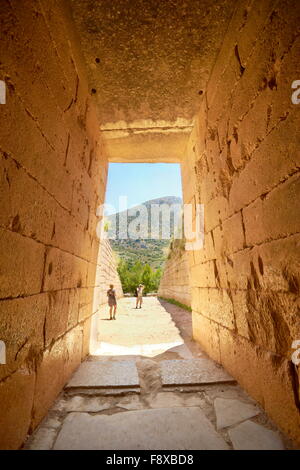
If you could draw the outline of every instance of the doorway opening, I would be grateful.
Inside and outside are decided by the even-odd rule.
[[[177,309],[164,301],[169,300],[176,302],[176,293],[182,301],[183,290],[189,290],[188,277],[183,281],[188,285],[179,284],[173,287],[173,293],[166,286],[160,290],[165,267],[174,250],[180,247],[183,234],[179,228],[182,218],[182,190],[180,165],[172,163],[111,163],[109,167],[105,204],[101,212],[101,224],[99,258],[99,268],[96,273],[96,285],[94,299],[94,314],[92,319],[90,353],[94,356],[140,356],[153,357],[169,351],[168,357],[172,357],[172,352],[185,349],[186,356],[188,352],[184,345],[184,340],[180,332],[179,317],[175,320],[172,315]],[[110,311],[106,294],[112,284],[117,303],[116,321],[110,321]],[[186,297],[186,302],[176,303],[187,308],[185,316],[182,320],[185,324],[190,324],[190,340],[192,335],[190,305],[190,299]],[[138,301],[136,289],[142,285],[142,304]],[[176,276],[176,269],[169,273],[172,278],[171,284]]]

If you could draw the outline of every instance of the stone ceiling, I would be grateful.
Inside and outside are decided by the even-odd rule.
[[[196,113],[204,93],[207,81],[237,0],[71,0],[73,15],[87,67],[91,92],[98,103],[102,131],[106,141],[110,161],[180,161],[192,124],[193,117]]]

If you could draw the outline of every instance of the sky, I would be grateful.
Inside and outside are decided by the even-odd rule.
[[[127,196],[128,207],[132,207],[140,204],[148,200],[166,196],[173,196],[182,197],[181,177],[179,164],[173,164],[159,163],[155,164],[147,163],[110,163],[109,166],[107,187],[106,194],[106,204],[112,205],[115,209],[107,207],[106,214],[109,215],[119,211],[119,196]]]

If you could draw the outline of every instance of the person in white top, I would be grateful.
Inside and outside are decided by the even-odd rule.
[[[136,288],[136,309],[139,308],[141,308],[143,300],[143,292],[144,286],[142,284],[138,284],[140,285]]]

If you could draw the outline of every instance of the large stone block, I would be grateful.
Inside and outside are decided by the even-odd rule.
[[[238,334],[248,339],[249,339],[249,327],[247,319],[249,316],[249,311],[247,291],[241,290],[233,290],[232,293],[233,306],[236,325]]]
[[[293,333],[299,334],[299,319],[297,319],[297,313],[298,307],[296,297],[281,293],[251,288],[247,290],[246,296],[247,308],[245,311],[248,327],[249,337],[254,343],[261,346],[265,349],[289,358],[291,355],[291,347],[293,340]]]
[[[232,255],[228,258],[228,264],[227,277],[230,284],[231,288],[238,289],[247,289],[249,284],[249,280],[253,279],[253,283],[256,278],[254,272],[251,272],[251,263],[253,259],[253,251],[250,249],[244,249],[243,251],[237,252]]]
[[[300,180],[299,175],[295,175],[276,188],[263,199],[259,199],[243,210],[244,218],[246,238],[247,245],[254,245],[271,239],[282,238],[300,232],[300,226],[299,218],[294,217],[298,210],[300,191]]]
[[[236,212],[253,201],[260,196],[264,196],[290,175],[297,171],[300,159],[299,152],[299,139],[298,134],[294,131],[298,124],[299,117],[296,113],[297,109],[294,108],[290,116],[271,132],[267,137],[258,147],[245,167],[238,175],[234,175],[229,197],[230,205],[230,213]],[[251,140],[250,134],[248,139]]]
[[[0,399],[1,403],[0,426],[0,449],[5,450],[11,450],[20,448],[25,439],[30,426],[35,382],[35,374],[24,367],[20,369],[4,381],[0,383]]]
[[[205,232],[209,232],[215,228],[225,219],[229,216],[229,207],[228,200],[223,196],[218,196],[217,198],[213,199],[207,203],[204,207],[205,231]]]
[[[266,20],[271,14],[273,10],[274,4],[273,0],[264,0],[263,2],[259,2],[255,3],[251,2],[248,7],[245,11],[246,19],[242,28],[237,37],[238,43],[238,49],[241,62],[244,67],[246,66],[249,56],[255,46],[256,41],[261,35],[265,26]]]
[[[82,354],[82,328],[79,326],[69,331],[65,336],[59,339],[44,352],[41,360],[37,367],[37,374],[34,401],[32,425],[34,429],[44,416],[64,385],[81,362]]]
[[[3,40],[1,50],[2,61],[6,69],[9,73],[11,82],[21,97],[28,114],[37,124],[54,149],[61,150],[63,146],[63,136],[66,132],[64,126],[61,126],[61,122],[63,111],[59,109],[55,101],[53,94],[47,90],[47,85],[39,64],[42,54],[40,46],[42,38],[46,36],[46,44],[49,43],[44,25],[40,28],[42,20],[35,7],[33,12],[30,7],[27,8],[15,1],[14,10],[10,10],[6,9],[6,30],[14,34],[6,34]],[[20,10],[21,22],[15,16],[16,10]],[[32,80],[33,73],[36,79]]]
[[[2,203],[2,209],[0,217],[0,224],[7,229],[11,228],[27,236],[38,240],[44,243],[50,243],[56,211],[57,203],[34,179],[29,176],[25,169],[20,166],[10,155],[1,153],[0,156],[1,180],[0,189],[0,195]]]
[[[25,12],[21,3],[14,0],[12,2],[13,10],[20,23],[19,27],[24,35],[30,38],[31,50],[31,54],[40,59],[39,70],[41,76],[54,96],[62,111],[66,110],[69,107],[72,97],[75,97],[75,74],[75,69],[68,55],[64,68],[70,64],[65,75],[61,69],[59,75],[57,72],[63,64],[60,60],[62,49],[58,55],[53,43],[54,37],[52,36],[54,31],[50,31],[45,25],[45,12],[41,9],[41,5],[28,4]],[[55,16],[54,12],[55,4],[51,2],[52,13],[51,17],[53,22]],[[69,44],[65,41],[61,48],[69,50]],[[65,34],[64,22],[61,18],[59,23]],[[43,43],[43,50],[38,46]],[[70,83],[73,78],[74,84]],[[59,36],[55,37],[56,42]],[[60,36],[62,35],[62,31],[60,31]]]
[[[233,310],[233,305],[229,294],[225,289],[207,288],[192,288],[192,309],[215,322],[220,324],[228,328],[233,329],[235,325]]]
[[[215,83],[215,91],[213,97],[209,102],[208,117],[208,125],[215,122],[219,120],[222,114],[228,112],[229,103],[232,97],[232,91],[236,85],[240,78],[241,74],[241,70],[239,62],[236,56],[234,46],[226,52],[227,58],[227,63],[223,71],[221,79]]]
[[[2,119],[5,124],[0,131],[1,141],[6,143],[3,151],[11,154],[14,159],[32,176],[51,194],[56,198],[63,207],[70,208],[72,199],[73,182],[66,172],[63,166],[63,161],[65,149],[62,155],[53,148],[44,134],[40,132],[35,120],[30,117],[25,110],[21,101],[15,94],[13,87],[8,87],[8,93],[7,104],[1,108]],[[16,123],[22,123],[21,127]],[[17,127],[17,139],[16,136],[16,125]],[[47,166],[44,165],[47,160]]]
[[[80,300],[80,296],[81,292],[82,289],[77,288],[75,289],[71,289],[69,293],[68,300],[68,315],[67,330],[74,327],[79,321]]]
[[[86,282],[87,287],[92,287],[97,285],[98,283],[98,278],[100,282],[100,275],[99,275],[97,280],[97,271],[99,274],[99,272],[103,274],[104,270],[104,265],[101,266],[101,264],[97,265],[93,263],[89,263],[88,265],[87,280],[87,284]]]
[[[91,236],[86,226],[83,225],[75,219],[76,218],[59,206],[56,211],[55,218],[53,222],[53,229],[51,241],[51,244],[62,250],[66,251],[79,257],[89,260],[91,256],[91,251],[92,243]]]
[[[82,340],[82,360],[83,360],[89,355],[90,351],[90,345],[91,325],[91,318],[89,318],[84,321],[82,328],[83,339]]]
[[[216,287],[216,278],[214,266],[214,261],[208,261],[208,262],[193,266],[190,271],[190,283],[191,287]]]
[[[49,309],[46,316],[45,337],[45,343],[47,347],[53,342],[52,341],[63,335],[67,330],[75,326],[78,322],[79,302],[79,294],[78,289],[64,289],[66,290],[55,291],[51,291],[46,294],[49,300]]]
[[[271,90],[267,89],[264,94],[259,94],[251,108],[245,115],[240,123],[234,125],[232,131],[234,134],[230,144],[230,151],[233,165],[235,169],[242,170],[247,164],[252,157],[254,153],[260,146],[262,141],[267,137],[270,109]],[[259,114],[260,119],[256,119]]]
[[[39,354],[43,350],[44,344],[44,329],[45,319],[49,308],[47,294],[39,294],[32,296],[10,300],[2,300],[0,303],[0,339],[5,342],[6,348],[6,364],[0,366],[0,379],[8,376],[16,370],[23,362],[27,361],[30,365],[34,359],[34,356]]]
[[[222,289],[227,289],[231,287],[229,281],[229,271],[233,271],[233,269],[230,263],[230,257],[225,257],[227,258],[223,258],[215,260],[215,265],[214,265],[216,280],[216,286]]]
[[[88,262],[76,256],[55,248],[49,248],[47,251],[45,265],[45,274],[43,287],[44,291],[52,291],[56,290],[80,287],[85,287],[87,278]]]
[[[220,361],[219,334],[219,328],[218,324],[210,320],[194,310],[192,315],[193,329],[193,337],[210,357],[219,363]]]
[[[66,359],[64,366],[64,381],[67,382],[72,375],[79,366],[81,362],[82,358],[83,333],[82,325],[78,325],[78,326],[72,329],[65,335]]]
[[[32,415],[32,427],[35,428],[46,414],[49,408],[62,389],[65,383],[64,370],[64,366],[66,359],[66,350],[64,338],[62,338],[57,341],[48,349],[44,352],[40,362],[37,367],[36,383],[34,397],[34,403]]]
[[[165,408],[133,411],[106,416],[102,415],[91,416],[87,413],[70,413],[65,421],[54,446],[55,450],[72,450],[79,449],[84,450],[119,449],[142,449],[146,450],[153,449],[174,449],[227,450],[229,448],[225,441],[217,434],[212,425],[199,407],[175,407],[173,408]],[[111,441],[111,436],[115,436],[115,442]],[[140,422],[140,429],[135,425]],[[156,429],[160,430],[159,436]]]
[[[296,234],[283,239],[272,241],[261,245],[252,251],[253,255],[253,260],[256,271],[261,279],[261,283],[265,289],[270,289],[273,291],[283,291],[297,294],[298,290],[298,286],[300,282],[299,277],[300,236],[300,235]]]
[[[229,133],[231,134],[234,127],[245,115],[250,109],[257,96],[262,90],[268,86],[272,89],[273,83],[271,80],[276,66],[274,58],[275,36],[266,38],[265,34],[256,42],[256,46],[253,50],[251,56],[247,62],[247,66],[244,71],[234,92],[232,98],[232,105],[230,114]],[[278,46],[276,52],[280,54]]]
[[[237,251],[242,250],[245,245],[245,237],[243,225],[242,213],[239,212],[228,219],[224,221],[223,226],[224,246],[225,244],[224,249],[225,253],[231,254]]]
[[[295,378],[294,373],[294,366],[290,361],[262,349],[256,346],[251,342],[234,334],[228,330],[220,327],[219,331],[221,355],[221,363],[232,376],[236,378],[242,387],[255,399],[261,404],[268,414],[287,435],[299,444],[300,442],[299,436],[300,418],[297,402],[296,389],[294,385]]]
[[[0,268],[0,298],[13,297],[39,293],[41,289],[43,276],[44,256],[45,247],[40,243],[38,243],[31,239],[22,236],[17,233],[0,229],[0,233],[1,239],[0,243],[1,247]]]
[[[84,78],[85,74],[82,69],[81,62],[76,52],[76,47],[74,47],[75,39],[72,33],[72,28],[69,22],[64,2],[48,2],[44,0],[40,0],[40,4],[44,19],[46,23],[53,42],[59,54],[56,54],[58,65],[62,72],[62,75],[66,80],[71,91],[77,108],[77,112],[84,114],[85,103],[88,91],[86,81]],[[76,95],[76,89],[80,86],[76,83],[79,78],[82,89],[81,94],[78,89]],[[70,41],[66,41],[66,37],[73,39]]]
[[[291,92],[294,92],[291,85],[295,79],[295,73],[296,69],[299,76],[299,63],[298,59],[300,52],[300,40],[299,36],[293,37],[291,34],[290,39],[291,43],[288,47],[286,53],[279,62],[281,73],[277,73],[276,78],[276,97],[272,97],[272,101],[270,105],[272,109],[269,121],[269,128],[271,129],[276,126],[284,127],[280,123],[284,124],[284,119],[288,120],[290,116],[294,116],[297,120],[297,105],[294,104],[291,99]],[[292,0],[290,3],[295,2],[294,14],[290,21],[295,21],[298,15],[298,25],[300,20],[298,8],[296,8],[296,0]],[[297,134],[290,134],[288,140],[289,142],[297,136]]]

